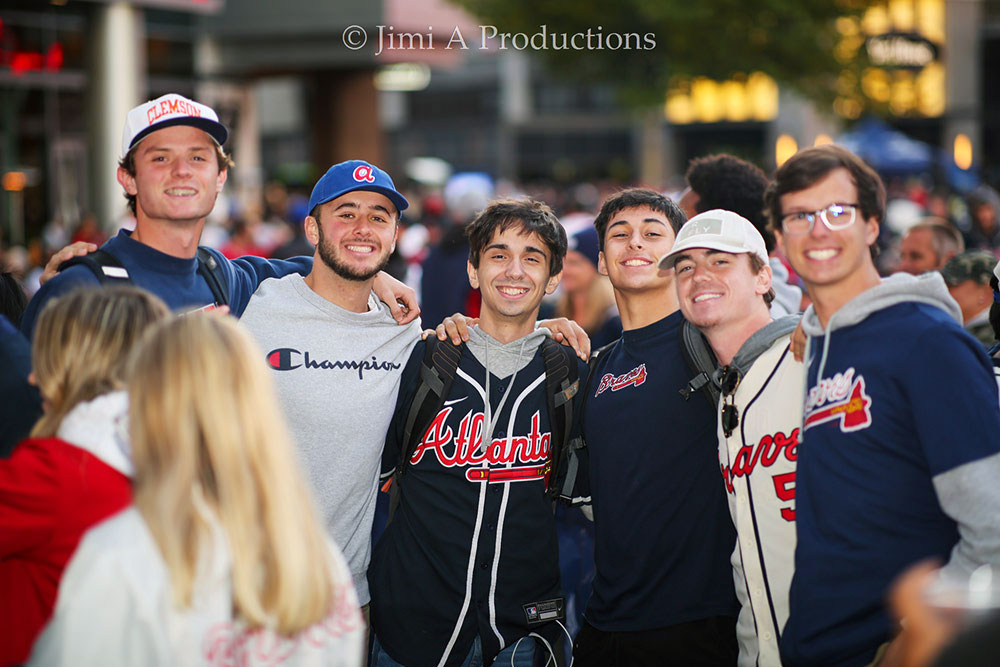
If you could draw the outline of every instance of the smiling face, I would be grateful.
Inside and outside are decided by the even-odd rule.
[[[551,294],[559,283],[561,273],[550,276],[550,250],[537,232],[526,233],[520,225],[515,224],[502,231],[496,231],[489,242],[480,253],[478,268],[469,261],[467,268],[471,286],[480,290],[482,298],[480,327],[492,335],[497,325],[518,324],[533,328],[539,306],[544,295]]]
[[[615,289],[621,292],[636,292],[669,288],[673,275],[673,270],[659,270],[656,265],[659,258],[669,253],[675,240],[675,234],[666,216],[646,206],[622,209],[612,217],[605,232],[604,247],[599,256],[599,272],[608,275]]]
[[[765,263],[758,272],[753,270],[749,256],[745,253],[736,254],[703,248],[692,248],[680,254],[674,267],[679,305],[684,317],[702,331],[750,321],[753,317],[769,319],[769,308],[763,297],[771,287],[771,269]]]
[[[809,232],[802,234],[789,234],[778,228],[776,235],[782,250],[797,274],[801,277],[813,299],[821,298],[823,294],[836,293],[838,302],[847,301],[879,281],[869,249],[878,237],[879,225],[875,216],[865,219],[859,208],[854,223],[845,229],[830,230],[818,217]],[[779,197],[782,215],[821,210],[833,204],[858,204],[858,192],[847,168],[837,168],[805,189],[787,193]]]
[[[137,225],[160,224],[190,224],[202,222],[211,211],[227,177],[228,170],[220,170],[217,155],[217,146],[207,133],[191,126],[179,125],[154,131],[134,148],[134,176],[123,168],[118,168],[118,180],[128,194],[136,196],[136,209]]]
[[[317,253],[324,264],[340,277],[354,281],[368,281],[384,268],[394,248],[398,215],[395,207],[386,196],[375,192],[359,190],[347,193],[319,206],[316,212],[318,216],[306,216],[305,229],[308,240],[317,246]]]

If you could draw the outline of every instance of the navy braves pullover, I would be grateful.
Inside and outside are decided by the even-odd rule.
[[[788,622],[781,638],[782,661],[787,665],[864,665],[871,662],[879,646],[892,638],[894,627],[884,603],[890,584],[908,565],[931,556],[950,561],[946,569],[968,572],[980,563],[1000,564],[1000,493],[995,481],[1000,475],[1000,412],[992,368],[981,345],[957,324],[958,308],[948,295],[939,273],[918,277],[894,276],[850,301],[833,315],[824,331],[811,307],[802,322],[810,337],[805,413],[799,449],[796,491],[798,540]]]
[[[699,392],[686,401],[678,394],[691,377],[681,349],[680,329],[683,319],[679,311],[646,327],[627,331],[599,362],[589,383],[583,417],[583,429],[588,448],[595,528],[595,577],[592,596],[585,614],[589,623],[602,631],[628,631],[652,629],[717,616],[738,614],[730,558],[736,539],[719,470],[715,410]]]

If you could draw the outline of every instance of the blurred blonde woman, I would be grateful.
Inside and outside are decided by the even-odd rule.
[[[170,315],[161,299],[136,288],[80,290],[51,301],[42,312],[35,333],[32,355],[33,377],[43,398],[45,413],[32,429],[31,437],[18,445],[9,459],[0,460],[0,620],[0,665],[24,663],[35,639],[51,614],[63,570],[86,529],[128,505],[131,500],[131,464],[123,435],[128,402],[123,387],[124,368],[132,347],[150,326]]]
[[[342,556],[327,540],[294,457],[270,378],[255,344],[232,318],[197,314],[174,319],[155,330],[134,356],[128,384],[134,471],[134,506],[89,531],[67,569],[52,622],[37,643],[32,665],[360,665],[364,628],[355,591]]]
[[[622,335],[621,321],[618,315],[612,286],[606,276],[598,273],[599,255],[598,233],[589,225],[573,232],[568,239],[568,250],[564,261],[563,274],[560,286],[561,296],[556,308],[556,316],[575,320],[590,336],[592,349],[596,349],[614,341]]]

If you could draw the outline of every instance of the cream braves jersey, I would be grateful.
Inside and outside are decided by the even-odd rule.
[[[789,612],[788,598],[792,578],[796,537],[795,510],[795,486],[797,447],[801,424],[800,406],[805,380],[803,365],[795,361],[789,347],[789,335],[779,338],[755,360],[740,382],[732,398],[739,413],[739,424],[727,439],[721,425],[721,406],[731,400],[725,397],[720,401],[719,458],[732,518],[737,530],[738,540],[731,559],[736,592],[741,606],[737,626],[740,666],[780,666],[778,641]]]

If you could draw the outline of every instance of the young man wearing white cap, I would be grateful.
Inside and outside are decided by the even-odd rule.
[[[774,293],[765,240],[751,222],[728,210],[710,210],[693,217],[682,227],[672,250],[659,261],[660,270],[674,269],[679,307],[686,320],[695,325],[708,341],[720,366],[714,377],[722,391],[718,427],[719,462],[738,541],[731,558],[735,588],[741,607],[737,625],[740,667],[780,667],[779,636],[788,615],[788,598],[796,537],[794,497],[797,440],[801,424],[800,406],[804,380],[803,369],[789,350],[789,339],[799,316],[771,319],[770,306]]]
[[[805,401],[796,473],[796,551],[789,614],[780,642],[783,665],[866,665],[879,661],[898,628],[887,611],[885,597],[891,582],[908,566],[927,557],[946,561],[945,572],[965,577],[981,564],[1000,565],[1000,492],[995,482],[1000,474],[1000,413],[993,373],[982,345],[961,328],[959,310],[939,274],[878,276],[870,250],[885,214],[885,189],[878,175],[858,157],[839,146],[829,145],[802,150],[779,167],[765,197],[768,215],[782,249],[813,299],[802,320],[808,339]]]
[[[240,315],[261,280],[294,272],[307,273],[312,261],[306,257],[285,261],[246,257],[231,261],[210,248],[203,263],[198,257],[198,246],[205,221],[225,183],[232,163],[222,147],[229,133],[212,108],[171,93],[137,106],[128,113],[123,131],[122,156],[117,174],[137,223],[133,232],[122,230],[100,249],[111,255],[118,265],[104,268],[102,279],[89,266],[71,266],[46,283],[31,301],[22,321],[21,330],[30,338],[38,313],[47,300],[81,285],[97,285],[108,280],[127,280],[158,295],[174,310],[179,312],[226,304],[234,314]],[[417,317],[413,291],[392,280],[395,289],[414,306],[403,322]],[[392,308],[396,306],[396,298],[386,294]],[[228,303],[220,303],[219,291]]]

